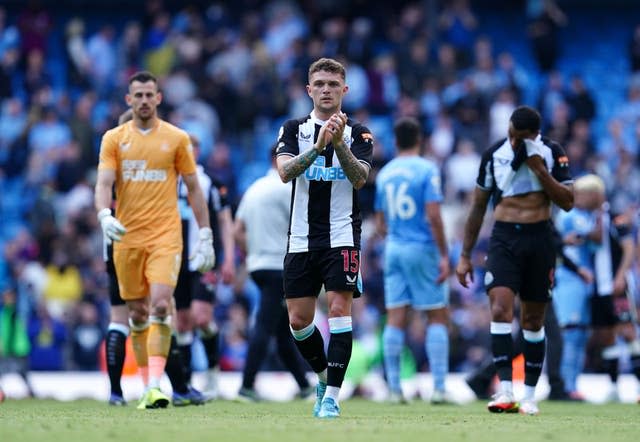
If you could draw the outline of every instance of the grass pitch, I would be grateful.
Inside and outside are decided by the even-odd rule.
[[[294,441],[298,442],[333,441],[447,441],[496,442],[557,441],[568,442],[637,441],[640,430],[640,405],[630,404],[595,405],[551,402],[542,402],[540,416],[500,415],[487,413],[484,401],[461,406],[449,405],[436,406],[417,401],[405,406],[379,403],[357,399],[342,401],[342,416],[336,420],[318,420],[311,416],[312,403],[301,401],[251,404],[217,401],[199,407],[169,408],[162,410],[136,410],[134,404],[122,408],[110,407],[103,403],[87,400],[68,402],[45,400],[9,400],[0,404],[0,442],[98,442],[151,441],[155,442],[222,441]]]

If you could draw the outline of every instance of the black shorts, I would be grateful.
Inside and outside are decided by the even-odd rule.
[[[615,310],[614,297],[611,295],[600,296],[596,295],[591,297],[591,323],[593,327],[608,327],[616,325],[619,321],[618,317]]]
[[[362,294],[362,284],[359,272],[360,266],[360,253],[357,247],[345,247],[295,253],[287,253],[284,260],[284,288],[285,298],[297,298],[313,296],[318,296],[323,283],[326,291],[352,291],[355,299]]]
[[[124,305],[127,303],[120,297],[120,293],[115,268],[113,261],[113,248],[112,244],[107,246],[105,266],[108,277],[108,286],[110,302],[110,306],[117,306]]]
[[[488,292],[493,287],[508,287],[520,296],[520,300],[534,302],[548,302],[551,298],[551,288],[553,283],[556,255],[551,227],[549,221],[527,224],[511,223],[496,221],[490,238],[487,262],[487,271],[485,275],[485,286]]]
[[[180,271],[178,278],[177,284],[174,291],[174,296],[176,303],[176,309],[181,310],[190,308],[191,302],[193,300],[200,300],[205,302],[214,303],[215,301],[215,291],[213,287],[203,283],[202,280],[202,274],[196,271]]]
[[[635,300],[633,296],[629,290],[625,290],[625,294],[621,296],[614,296],[613,301],[614,311],[617,318],[618,323],[636,323],[636,315],[633,309],[635,308]]]

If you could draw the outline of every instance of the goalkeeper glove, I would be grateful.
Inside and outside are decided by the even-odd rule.
[[[122,235],[126,234],[126,229],[124,227],[116,218],[111,215],[111,210],[108,208],[104,208],[98,212],[97,217],[102,229],[104,235],[108,244],[110,244],[114,241],[119,241],[122,239]]]
[[[198,243],[193,254],[189,258],[190,262],[199,272],[204,273],[211,269],[215,264],[215,254],[213,246],[213,237],[211,228],[207,227],[199,228]]]

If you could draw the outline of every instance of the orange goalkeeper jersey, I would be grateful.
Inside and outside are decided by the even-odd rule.
[[[127,231],[117,247],[130,248],[151,245],[182,244],[181,226],[177,203],[177,179],[179,174],[187,175],[197,172],[188,133],[162,120],[158,120],[158,124],[154,128],[144,131],[136,127],[133,120],[106,132],[101,143],[98,169],[109,169],[115,171],[116,215]]]

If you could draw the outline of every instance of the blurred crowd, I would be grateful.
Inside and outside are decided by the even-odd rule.
[[[377,360],[383,304],[380,239],[373,234],[372,215],[375,172],[394,155],[392,124],[398,116],[416,116],[422,122],[425,135],[424,154],[441,164],[445,197],[443,212],[454,266],[460,249],[461,231],[482,150],[506,135],[509,115],[518,104],[532,104],[540,110],[544,122],[543,133],[565,145],[574,177],[591,171],[603,177],[614,212],[637,213],[640,196],[640,26],[628,26],[626,83],[618,85],[625,97],[607,122],[597,120],[602,104],[580,72],[561,70],[563,28],[571,23],[573,10],[562,11],[552,0],[530,0],[515,8],[484,10],[483,3],[464,0],[407,2],[246,0],[173,3],[147,0],[136,13],[123,7],[116,15],[85,14],[72,8],[57,10],[48,2],[25,1],[14,9],[0,9],[0,274],[4,311],[11,307],[22,321],[27,338],[30,370],[97,370],[99,351],[108,320],[109,305],[101,236],[93,207],[93,188],[100,138],[124,110],[128,75],[145,68],[158,76],[164,97],[159,111],[162,117],[200,138],[200,161],[209,172],[227,185],[234,206],[250,183],[269,168],[269,150],[284,119],[306,115],[312,108],[305,89],[309,63],[325,55],[345,63],[349,88],[343,111],[368,126],[375,136],[374,168],[361,195],[365,213],[363,256],[364,298],[354,304],[354,334],[371,364]],[[489,349],[489,314],[481,277],[488,231],[485,227],[474,258],[478,274],[469,290],[451,280],[451,369],[466,372],[487,356]],[[247,333],[258,293],[241,267],[232,286],[218,285],[215,315],[221,330],[222,370],[241,370],[247,346]],[[417,370],[428,370],[422,321],[414,320],[408,334],[408,346]],[[489,14],[503,18],[509,37],[528,52],[511,51],[482,20]]]

